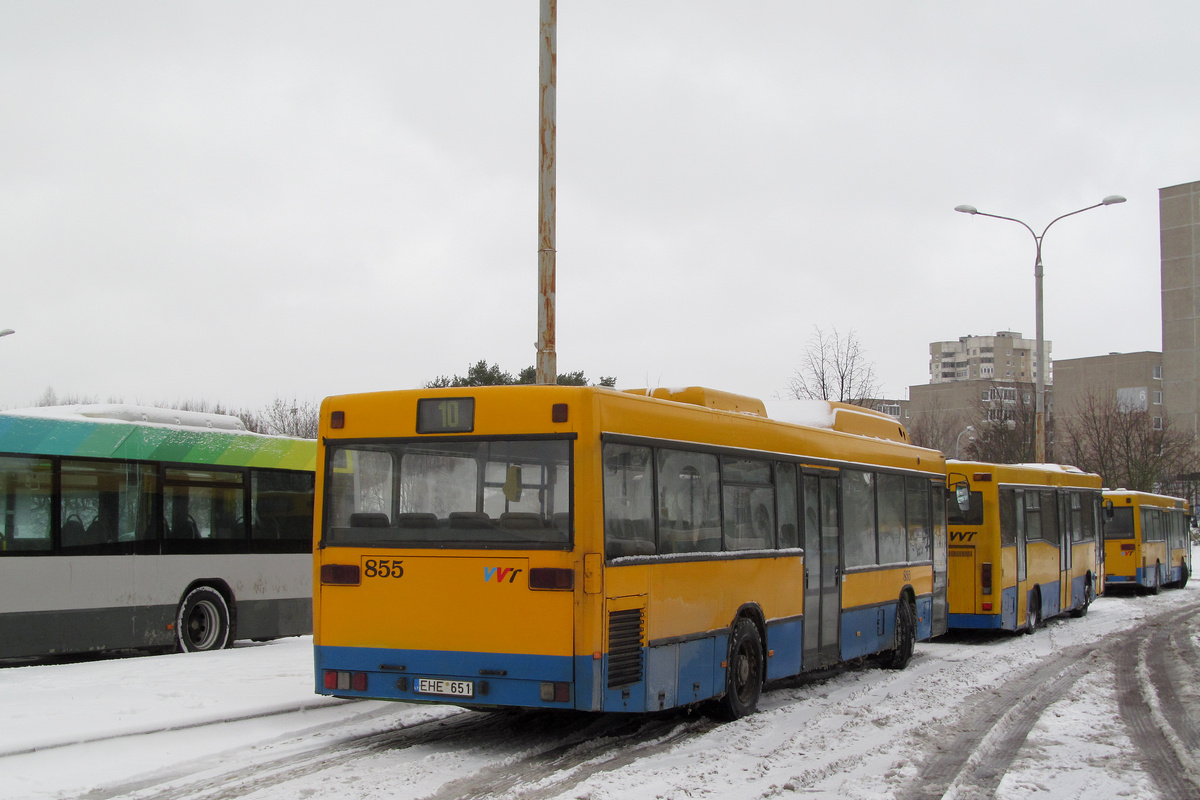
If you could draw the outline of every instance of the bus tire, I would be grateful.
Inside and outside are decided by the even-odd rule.
[[[1181,561],[1181,576],[1177,586],[1180,588],[1185,588],[1189,579],[1189,570],[1186,561]]]
[[[1040,611],[1041,601],[1039,589],[1035,589],[1031,595],[1031,599],[1027,608],[1027,617],[1024,632],[1031,635],[1035,632],[1040,623]]]
[[[223,649],[228,646],[231,632],[229,607],[223,595],[211,586],[198,586],[188,593],[179,606],[176,622],[177,643],[179,652],[200,652]]]
[[[1154,569],[1154,580],[1152,585],[1147,592],[1151,595],[1159,595],[1161,590],[1160,573],[1160,563],[1156,562]]]
[[[915,607],[909,597],[901,597],[896,610],[895,631],[895,645],[893,649],[884,652],[879,659],[881,666],[888,669],[902,669],[906,667],[912,657],[915,647],[917,632],[917,620]]]
[[[1094,591],[1090,576],[1086,581],[1083,601],[1081,606],[1071,611],[1072,616],[1077,618],[1086,616],[1090,605],[1094,598]]]
[[[741,616],[734,624],[731,636],[724,694],[719,707],[721,716],[730,721],[749,715],[755,711],[762,687],[763,661],[763,647],[758,628],[751,620]]]

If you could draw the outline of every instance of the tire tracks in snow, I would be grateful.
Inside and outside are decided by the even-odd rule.
[[[1200,617],[1200,608],[1193,606],[1152,618],[1138,628],[1139,636],[1128,636],[1127,646],[1114,650],[1118,706],[1137,749],[1137,755],[1147,773],[1168,800],[1193,800],[1200,792],[1200,724],[1200,705],[1188,691],[1195,679],[1194,665],[1197,655],[1190,634],[1191,624]]]
[[[1106,639],[1069,647],[1002,684],[977,693],[964,704],[975,709],[948,725],[954,732],[934,739],[941,742],[920,767],[918,777],[896,796],[902,800],[926,800],[992,797],[1034,726],[1048,707],[1063,698],[1082,675],[1102,668],[1102,662],[1114,662],[1120,712],[1144,766],[1168,799],[1192,800],[1200,787],[1193,759],[1200,744],[1200,732],[1192,720],[1200,716],[1193,698],[1175,692],[1193,659],[1200,659],[1188,629],[1200,616],[1200,604],[1192,603],[1148,618],[1134,628]]]

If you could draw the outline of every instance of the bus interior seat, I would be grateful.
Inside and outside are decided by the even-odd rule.
[[[405,512],[397,515],[396,522],[396,527],[409,529],[420,528],[439,528],[439,521],[436,514],[425,512]]]
[[[465,528],[489,528],[493,527],[492,520],[488,514],[484,512],[474,511],[457,511],[450,512],[448,520],[450,528],[464,529]]]
[[[385,528],[390,527],[390,520],[387,514],[379,512],[357,512],[350,515],[350,527],[380,528]]]
[[[540,514],[529,512],[505,512],[501,514],[499,521],[501,528],[526,530],[535,529],[543,529],[546,527]]]
[[[61,538],[62,546],[69,547],[80,546],[86,544],[86,530],[82,523],[78,518],[72,517],[63,522],[61,526]]]

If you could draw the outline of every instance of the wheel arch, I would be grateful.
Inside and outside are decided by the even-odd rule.
[[[770,647],[765,615],[760,606],[755,602],[749,602],[742,605],[735,614],[730,626],[731,636],[734,628],[740,619],[747,619],[757,628],[763,651],[763,657],[760,672],[761,681],[765,682],[767,671],[766,664]]]
[[[236,640],[237,630],[237,611],[236,598],[232,589],[226,581],[220,578],[200,578],[192,581],[188,584],[180,596],[176,604],[176,609],[180,608],[190,594],[196,589],[202,587],[210,588],[220,594],[226,603],[229,619],[229,642],[231,643]]]

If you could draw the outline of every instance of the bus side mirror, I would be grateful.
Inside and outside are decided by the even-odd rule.
[[[1114,516],[1114,505],[1112,500],[1105,500],[1103,506],[1104,504],[1104,515],[1106,520],[1111,520]]]
[[[967,482],[963,481],[954,484],[956,502],[960,510],[965,513],[970,507],[970,488]]]

